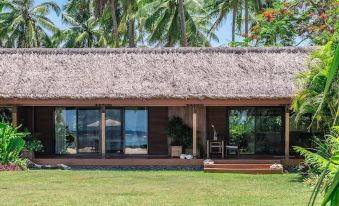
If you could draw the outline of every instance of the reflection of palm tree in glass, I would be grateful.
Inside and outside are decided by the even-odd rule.
[[[251,137],[251,133],[254,129],[254,121],[253,116],[249,115],[249,111],[245,110],[244,111],[238,110],[232,110],[230,116],[230,144],[232,144],[237,145],[240,149],[240,150],[244,152],[251,153],[252,147],[255,145],[251,145]]]
[[[67,152],[67,149],[71,147],[74,142],[75,138],[74,137],[69,130],[69,129],[68,125],[65,126],[66,132],[66,144],[65,149]]]

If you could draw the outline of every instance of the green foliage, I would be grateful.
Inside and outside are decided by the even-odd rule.
[[[64,47],[71,48],[82,48],[89,47],[87,48],[96,47],[107,47],[108,43],[106,36],[100,26],[100,22],[94,15],[94,8],[92,0],[88,0],[84,1],[72,1],[68,2],[65,6],[65,11],[66,13],[62,15],[62,19],[64,23],[69,25],[71,27],[64,30],[57,36],[62,40],[60,40],[64,45]]]
[[[248,147],[247,138],[247,134],[253,131],[254,129],[254,125],[252,120],[251,122],[251,119],[246,120],[248,121],[241,121],[241,116],[235,115],[231,115],[230,124],[231,125],[230,130],[230,140],[232,144],[234,144],[238,145],[243,149],[247,148]]]
[[[9,47],[18,47],[22,48],[39,47],[43,46],[46,44],[50,44],[51,41],[50,36],[46,31],[54,32],[58,32],[59,30],[51,20],[47,16],[52,9],[56,14],[60,14],[60,9],[55,2],[45,2],[41,4],[35,6],[33,0],[24,0],[20,1],[14,0],[2,0],[0,3],[0,46]]]
[[[329,203],[334,206],[338,206],[339,204],[339,150],[337,150],[333,155],[321,174],[315,187],[311,196],[308,206],[314,206],[318,194],[320,193],[322,184],[324,180],[325,180],[327,175],[327,171],[332,163],[336,164],[338,166],[337,171],[334,176],[333,179],[326,192],[323,200],[321,204],[321,206],[325,206]],[[339,135],[337,137],[339,140]]]
[[[154,44],[158,46],[163,46],[172,47],[180,44],[180,29],[179,6],[177,0],[157,0],[153,1],[147,0],[142,0],[139,2],[140,14],[144,19],[144,27],[149,35],[148,40],[149,44]],[[206,12],[204,8],[205,2],[201,0],[187,0],[185,4],[186,32],[189,46],[195,46],[199,47],[204,46],[210,46],[209,38],[217,40],[216,34],[209,33],[210,23],[209,19],[206,19]]]
[[[312,115],[312,122],[310,126],[315,123],[318,128],[320,124],[323,132],[327,132],[331,128],[330,134],[325,136],[325,141],[317,140],[317,147],[312,151],[304,148],[296,147],[295,149],[305,157],[305,161],[312,167],[308,175],[319,174],[316,184],[308,205],[313,206],[318,194],[322,191],[326,192],[322,205],[329,203],[332,205],[338,205],[339,183],[339,128],[338,124],[339,106],[338,96],[339,90],[339,72],[339,46],[329,42],[323,49],[313,52],[311,56],[310,71],[305,72],[299,77],[303,84],[303,88],[298,94],[293,103],[292,107],[296,113],[296,120],[299,121],[301,116]]]
[[[172,117],[167,123],[165,132],[166,132],[167,137],[169,137],[172,141],[172,145],[181,146],[182,146],[185,148],[187,148],[191,146],[192,144],[192,130],[188,125],[184,124],[182,119],[178,117]]]
[[[43,146],[41,140],[36,137],[37,136],[28,135],[24,138],[25,142],[25,146],[24,148],[30,151],[36,152],[40,152],[43,151]]]
[[[326,46],[321,49],[312,52],[309,64],[309,70],[301,73],[298,77],[299,84],[303,86],[303,87],[297,94],[292,103],[292,107],[295,112],[295,120],[297,122],[305,116],[312,115],[312,124],[310,125],[321,130],[321,131],[328,132],[333,125],[338,125],[339,123],[338,117],[339,113],[339,84],[338,65],[338,57],[334,58],[334,56],[339,56],[339,49],[335,52],[333,43],[329,42]]]
[[[13,163],[19,160],[20,154],[25,145],[25,142],[23,138],[29,134],[25,132],[18,132],[19,127],[14,127],[9,124],[5,123],[0,123],[0,163],[3,164]]]
[[[280,0],[278,1],[274,1],[273,7],[264,10],[261,14],[257,15],[251,29],[251,34],[246,37],[242,44],[261,46],[285,46],[298,45],[307,40],[310,44],[323,45],[330,41],[339,41],[339,23],[337,19],[337,15],[339,12],[339,8],[337,0],[316,1],[310,0],[306,0],[302,1],[298,0]]]

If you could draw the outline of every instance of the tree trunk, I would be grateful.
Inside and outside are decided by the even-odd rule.
[[[129,20],[128,23],[128,35],[129,43],[129,47],[132,48],[136,46],[135,43],[135,22],[134,18],[133,18]]]
[[[179,11],[180,17],[181,33],[181,43],[183,47],[186,47],[187,45],[186,31],[185,14],[184,4],[184,0],[178,0],[179,2]]]
[[[117,12],[117,0],[110,0],[110,4],[112,17],[112,21],[113,25],[112,31],[113,39],[114,37],[115,47],[118,48],[119,46],[119,39],[118,28],[117,15],[116,10]]]
[[[236,18],[236,13],[237,9],[235,5],[233,8],[232,17],[232,41],[235,41],[235,32]]]
[[[249,9],[248,5],[249,1],[248,3],[249,0],[245,0],[245,12],[244,10],[245,14],[245,30],[246,38],[247,36],[249,32],[248,33],[249,27]]]

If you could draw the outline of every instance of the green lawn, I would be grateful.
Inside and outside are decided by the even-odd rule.
[[[26,172],[0,172],[0,205],[82,205],[135,205],[140,206],[147,205],[195,205],[239,205],[243,206],[270,205],[274,205],[305,206],[310,195],[311,189],[297,181],[297,174],[271,175],[215,174],[211,173],[180,171],[28,171]]]

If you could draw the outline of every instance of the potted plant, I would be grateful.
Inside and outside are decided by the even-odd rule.
[[[167,137],[171,139],[171,156],[174,157],[178,157],[182,154],[183,150],[183,148],[185,148],[189,147],[192,143],[191,144],[192,138],[192,130],[190,127],[183,123],[183,120],[179,117],[172,117],[168,122],[166,128],[166,133]]]
[[[36,136],[30,135],[24,138],[25,142],[25,146],[23,150],[22,151],[21,156],[22,158],[26,158],[31,159],[31,160],[35,158],[35,152],[39,152],[43,151],[43,146],[41,142]]]

